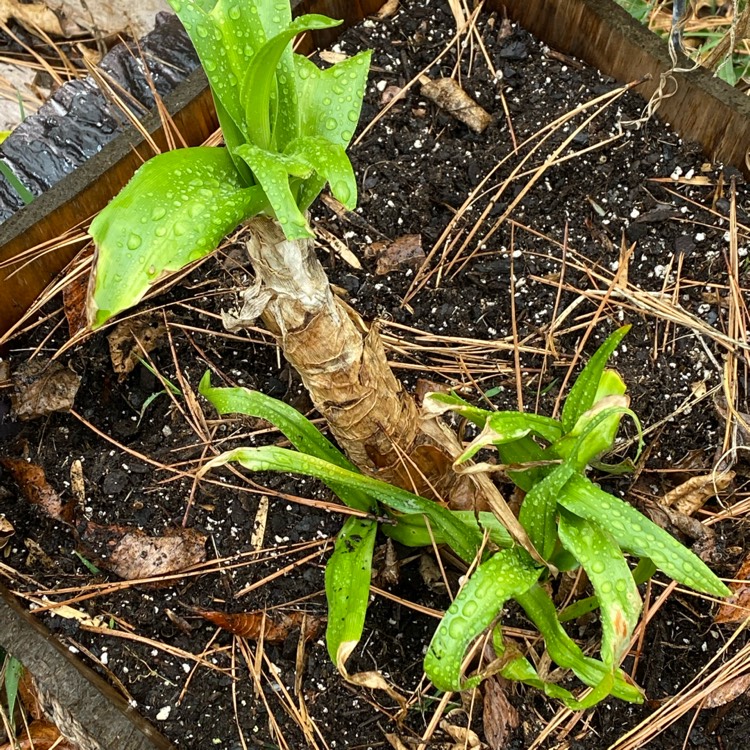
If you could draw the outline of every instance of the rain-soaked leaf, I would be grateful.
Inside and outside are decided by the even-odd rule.
[[[13,411],[19,420],[28,420],[48,415],[54,412],[71,410],[82,378],[59,362],[40,359],[34,359],[20,365],[13,374],[14,393],[13,398]]]
[[[108,336],[110,354],[113,368],[121,381],[131,372],[145,355],[156,349],[166,336],[167,330],[162,317],[157,314],[148,314],[121,321]]]
[[[276,611],[237,613],[228,613],[217,611],[194,610],[202,617],[217,626],[235,635],[257,641],[262,637],[265,642],[277,644],[282,643],[295,631],[301,630],[305,641],[313,640],[321,633],[323,626],[323,621],[321,617],[306,613],[295,611],[287,613]]]
[[[58,494],[48,482],[44,470],[41,466],[22,459],[0,458],[0,464],[11,476],[21,490],[23,497],[31,504],[38,505],[43,512],[53,519],[69,522],[72,508],[63,504]]]
[[[750,616],[750,554],[748,554],[741,564],[729,585],[733,595],[722,603],[714,619],[717,624],[741,622]]]
[[[90,327],[99,327],[109,318],[140,301],[151,285],[165,275],[207,255],[217,247],[222,238],[248,216],[259,212],[265,205],[265,199],[258,187],[246,188],[227,150],[223,148],[195,147],[161,153],[141,166],[127,185],[92,222],[90,232],[97,246],[90,285],[87,314]]]

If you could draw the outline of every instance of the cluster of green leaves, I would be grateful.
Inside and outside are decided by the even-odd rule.
[[[314,13],[293,20],[288,0],[170,0],[195,46],[209,80],[227,148],[195,147],[162,153],[144,164],[120,193],[94,220],[89,231],[97,246],[96,260],[88,309],[89,325],[99,327],[111,316],[137,303],[156,279],[212,252],[226,234],[247,218],[263,213],[277,218],[288,240],[312,236],[304,213],[328,181],[335,197],[350,210],[356,206],[357,186],[346,151],[359,118],[369,66],[369,50],[324,69],[292,51],[292,42],[299,33],[336,26],[341,22]]]
[[[631,415],[622,379],[605,365],[629,328],[613,332],[591,359],[570,390],[559,420],[520,412],[491,412],[476,408],[454,395],[433,394],[429,397],[435,410],[457,412],[482,430],[456,463],[458,469],[485,447],[494,445],[510,479],[526,494],[518,517],[547,566],[542,566],[514,541],[492,514],[451,511],[434,502],[360,473],[308,420],[287,405],[246,389],[213,389],[206,375],[199,390],[221,413],[246,413],[272,422],[297,448],[297,452],[272,446],[234,449],[212,460],[203,470],[236,461],[249,470],[293,472],[321,479],[349,506],[367,515],[349,518],[340,532],[325,572],[329,611],[327,643],[330,656],[341,670],[362,633],[369,594],[370,570],[379,514],[388,514],[391,522],[381,524],[385,534],[411,547],[445,543],[468,564],[480,562],[447,611],[432,640],[423,665],[434,686],[449,692],[474,687],[491,671],[536,687],[574,709],[587,708],[611,694],[626,701],[641,702],[643,693],[618,669],[640,615],[642,605],[637,586],[659,569],[677,581],[705,593],[723,597],[730,592],[699,558],[628,504],[599,488],[586,475],[587,467],[597,462],[600,456],[612,448],[622,415]],[[506,646],[497,619],[507,600],[515,599],[543,636],[550,658],[593,689],[580,700],[558,685],[543,681],[527,658]],[[580,566],[587,573],[595,594],[558,614],[541,580],[557,570],[570,570]],[[602,626],[601,660],[587,657],[563,629],[561,622],[599,607]],[[462,663],[470,643],[493,624],[493,643],[498,659],[487,670],[463,679]],[[641,560],[632,572],[623,552]]]

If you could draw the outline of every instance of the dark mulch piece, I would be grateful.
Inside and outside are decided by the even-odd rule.
[[[365,271],[354,271],[331,255],[331,280],[349,292],[349,301],[369,319],[385,318],[437,334],[495,340],[513,335],[510,275],[515,277],[515,316],[519,340],[541,348],[556,305],[557,287],[544,281],[559,273],[563,238],[567,236],[569,259],[585,258],[582,268],[568,263],[565,279],[573,288],[591,288],[590,269],[610,276],[618,261],[621,241],[637,243],[629,269],[630,283],[657,292],[680,265],[679,304],[702,320],[724,331],[728,311],[706,293],[726,290],[728,181],[716,192],[719,169],[702,167],[706,158],[654,120],[620,140],[548,170],[514,212],[515,230],[507,222],[459,275],[428,286],[401,307],[414,271],[375,276],[375,259],[364,260]],[[476,43],[462,54],[461,83],[497,120],[479,136],[411,91],[351,152],[362,191],[356,217],[345,222],[318,203],[315,219],[363,258],[371,242],[418,233],[428,251],[468,194],[512,146],[498,91],[502,88],[518,142],[566,112],[616,86],[593,69],[556,57],[522,30],[484,15],[477,25],[502,84],[495,82]],[[617,359],[644,425],[661,425],[648,435],[649,454],[641,480],[653,495],[674,487],[673,476],[663,472],[691,451],[699,451],[703,467],[711,467],[725,428],[709,397],[675,418],[670,417],[701,381],[709,390],[720,383],[721,347],[682,328],[671,328],[663,348],[664,322],[629,310],[602,318],[585,348],[589,354],[621,318],[635,324]],[[301,606],[323,613],[323,556],[235,602],[233,594],[289,562],[282,545],[334,535],[342,519],[272,495],[266,542],[280,545],[278,557],[224,574],[187,578],[168,588],[123,591],[81,604],[83,608],[127,621],[141,635],[199,654],[213,635],[212,627],[194,618],[180,603],[211,609],[256,609],[306,598]],[[154,534],[181,522],[193,486],[115,448],[66,413],[10,427],[3,453],[28,456],[45,468],[50,483],[67,498],[71,460],[82,459],[86,482],[86,513],[97,522],[135,524]],[[63,638],[103,657],[133,697],[140,711],[183,748],[238,747],[230,678],[223,672],[201,668],[177,705],[191,662],[145,645],[83,632],[70,622],[47,616],[46,622]],[[232,380],[306,407],[298,385],[268,345],[222,338],[214,314],[233,305],[231,290],[247,276],[218,257],[205,262],[183,287],[164,296],[175,352],[184,375],[194,388],[209,361]],[[78,414],[127,447],[164,464],[200,459],[205,449],[166,396],[157,397],[138,421],[143,402],[162,387],[142,366],[122,383],[112,373],[105,337],[99,334],[62,358],[84,378],[76,403]],[[607,747],[683,686],[715,655],[732,631],[711,625],[711,603],[687,594],[675,594],[649,625],[636,676],[654,702],[639,708],[609,700],[591,714],[589,729],[569,746],[589,750]],[[376,49],[363,123],[377,114],[384,89],[404,85],[443,49],[453,35],[453,19],[444,3],[403,0],[399,14],[386,21],[370,21],[345,34],[338,48],[347,54],[365,46]],[[345,685],[329,662],[321,639],[309,644],[302,691],[310,714],[331,748],[384,748],[388,719],[371,704],[389,700]],[[8,477],[2,477],[3,510],[18,532],[7,562],[52,589],[93,580],[72,550],[76,544],[69,530],[24,504]],[[352,670],[377,668],[404,691],[414,690],[421,677],[421,659],[436,621],[379,597],[370,608],[364,642],[350,663]],[[210,556],[247,552],[259,496],[205,484],[197,492],[188,522],[211,535]],[[550,412],[570,360],[595,306],[585,301],[562,323],[555,341],[560,361],[520,354],[528,378],[522,388],[526,405]],[[699,713],[687,745],[692,748],[743,747],[749,731],[746,697],[722,710]],[[265,708],[245,670],[235,686],[239,720],[252,747],[275,747]],[[558,707],[530,689],[512,688],[511,699],[524,718],[509,747],[526,748]],[[627,93],[575,138],[574,148],[592,147],[618,132],[618,123],[639,118],[643,102]],[[721,575],[731,575],[744,547],[744,524],[719,524],[712,564]],[[42,342],[44,355],[63,343],[63,332],[45,325],[16,342],[9,356],[14,367]],[[430,607],[445,607],[446,598],[425,590],[414,564],[406,566],[394,593]],[[511,355],[481,387],[498,389],[493,401],[503,408],[517,405]],[[288,689],[293,688],[297,638],[293,637],[265,649]],[[265,696],[291,748],[309,744],[279,705],[279,684],[263,681]],[[326,497],[320,485],[279,475],[263,479],[274,492]],[[649,746],[664,750],[682,746],[693,716],[689,714]],[[648,181],[677,173],[708,176],[711,184],[675,187]],[[411,711],[404,734],[421,734],[430,718],[430,704]],[[159,371],[175,382],[175,364],[167,346],[152,354]],[[410,385],[433,363],[419,357],[399,372]],[[51,558],[49,566],[28,559],[23,539],[35,540]],[[520,179],[490,213],[489,223],[497,219],[525,182]],[[455,47],[429,75],[452,75]],[[598,638],[596,621],[571,631],[585,642]],[[745,228],[740,238],[741,284],[748,285]],[[165,614],[169,608],[197,627],[184,633]],[[750,203],[747,188],[738,186],[740,222]],[[489,183],[498,186],[517,162],[510,160]],[[574,301],[576,295],[565,291],[557,304],[558,313]],[[534,166],[566,135],[554,134]],[[624,493],[629,480],[611,480],[609,489]],[[468,213],[463,227],[471,227],[484,205]],[[511,607],[507,621],[523,627],[523,619]],[[211,657],[226,672],[227,652]],[[215,644],[230,646],[231,638],[220,635]],[[215,438],[226,437],[230,428],[220,427]]]

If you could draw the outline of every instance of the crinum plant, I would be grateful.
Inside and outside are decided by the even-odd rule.
[[[243,223],[246,248],[255,276],[252,286],[239,292],[243,303],[239,314],[226,316],[229,324],[239,329],[261,318],[301,380],[345,453],[362,471],[390,478],[401,475],[399,456],[406,452],[413,457],[418,477],[423,462],[431,484],[448,496],[455,478],[446,459],[440,476],[434,476],[433,446],[420,450],[430,439],[421,434],[415,401],[403,388],[390,369],[376,325],[369,330],[351,307],[334,295],[315,252],[306,211],[326,183],[346,209],[356,206],[356,181],[346,152],[359,118],[370,58],[367,50],[323,70],[292,50],[292,40],[302,32],[333,27],[340,23],[319,15],[308,15],[292,20],[289,0],[170,0],[195,46],[209,80],[226,147],[181,149],[160,154],[143,165],[124,189],[93,221],[90,230],[96,246],[87,307],[89,325],[96,329],[114,315],[137,303],[157,280],[212,252],[227,233]],[[410,485],[409,478],[393,480]]]
[[[233,449],[211,460],[201,472],[233,461],[252,471],[279,471],[303,474],[323,480],[346,504],[367,516],[350,518],[343,526],[326,569],[326,589],[329,607],[328,652],[341,671],[361,636],[369,595],[370,570],[378,519],[387,516],[381,530],[407,546],[447,545],[468,565],[477,565],[438,625],[424,661],[425,672],[437,688],[447,691],[469,690],[492,672],[534,686],[576,710],[590,707],[609,695],[631,702],[642,702],[643,694],[620,669],[643,605],[637,587],[658,569],[679,582],[703,593],[725,597],[730,591],[697,556],[627,503],[601,489],[585,475],[591,465],[616,472],[623,468],[599,463],[600,456],[612,449],[622,416],[633,417],[622,378],[605,364],[630,327],[614,332],[595,353],[570,390],[559,420],[520,412],[492,412],[472,406],[454,394],[433,394],[428,397],[432,413],[456,412],[482,430],[455,463],[457,471],[503,470],[525,495],[518,518],[547,565],[535,561],[489,513],[457,512],[361,473],[303,417],[288,406],[246,389],[216,389],[204,378],[200,390],[221,413],[238,412],[261,417],[275,424],[297,448],[297,452],[273,446]],[[579,698],[558,684],[543,680],[530,660],[503,637],[497,618],[508,599],[515,599],[542,635],[551,661],[575,674],[591,691]],[[584,569],[595,593],[558,613],[543,583],[560,570]],[[587,656],[565,631],[562,622],[599,608],[602,630],[600,660]],[[468,678],[461,675],[468,646],[488,629],[497,659]],[[497,449],[501,464],[471,464],[472,457],[489,445]],[[640,561],[631,571],[624,552]]]
[[[327,182],[336,198],[349,209],[356,205],[357,186],[346,150],[358,122],[371,53],[366,51],[323,70],[303,56],[292,53],[291,40],[305,31],[331,28],[341,23],[321,15],[307,15],[293,20],[288,0],[170,0],[193,41],[209,80],[227,148],[200,147],[180,149],[159,154],[144,164],[121,192],[93,221],[90,229],[97,251],[88,304],[89,323],[94,329],[114,315],[138,302],[154,281],[212,252],[226,234],[247,218],[264,214],[276,218],[289,240],[313,236],[304,213]]]

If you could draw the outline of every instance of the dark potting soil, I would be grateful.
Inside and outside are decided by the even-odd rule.
[[[555,119],[618,86],[595,71],[557,54],[499,16],[482,15],[476,25],[494,71],[476,40],[461,48],[460,83],[496,119],[480,136],[421,96],[418,85],[408,91],[351,152],[360,187],[360,208],[341,218],[319,201],[313,219],[361,257],[364,270],[352,269],[331,252],[327,262],[331,279],[366,318],[410,326],[431,335],[513,342],[539,350],[554,342],[554,357],[519,352],[523,381],[517,388],[512,351],[488,351],[478,375],[474,359],[463,372],[457,344],[432,352],[402,347],[391,356],[409,388],[420,375],[454,386],[480,384],[499,408],[516,408],[519,390],[526,406],[550,414],[572,357],[602,297],[580,301],[576,290],[605,289],[621,262],[621,248],[633,246],[627,277],[632,287],[655,294],[665,289],[695,321],[692,327],[671,326],[631,302],[619,307],[613,293],[583,351],[588,354],[621,321],[634,324],[615,361],[632,393],[632,404],[647,429],[647,452],[631,500],[661,494],[679,483],[674,470],[689,455],[693,466],[709,471],[724,439],[724,423],[710,395],[720,381],[724,350],[700,325],[727,330],[727,237],[731,174],[706,164],[703,156],[654,120],[613,140],[625,122],[639,119],[644,104],[631,91],[618,98],[581,130],[559,156],[577,155],[548,169],[491,237],[483,237],[530,180],[529,173],[512,180],[467,248],[477,252],[456,275],[451,269],[402,303],[416,275],[412,267],[377,276],[372,244],[417,234],[428,251],[487,172],[505,159],[475,204],[458,220],[452,236],[468,233],[529,148],[509,157],[514,147]],[[342,517],[296,503],[288,495],[330,499],[319,484],[289,476],[252,477],[267,488],[229,489],[176,476],[146,461],[194,467],[210,452],[166,394],[143,406],[163,385],[143,366],[120,383],[113,373],[105,336],[99,333],[61,358],[84,379],[75,403],[77,414],[132,453],[123,451],[69,413],[5,426],[4,456],[26,456],[43,467],[52,486],[69,501],[71,461],[81,459],[86,483],[85,515],[100,524],[133,524],[154,535],[182,522],[210,534],[209,557],[246,565],[181,580],[161,588],[128,588],[76,604],[154,642],[147,643],[89,632],[73,621],[45,615],[44,621],[75,649],[85,648],[99,672],[115,674],[141,712],[181,748],[240,747],[235,715],[250,747],[388,748],[385,732],[400,732],[405,742],[424,733],[435,704],[429,697],[415,703],[400,729],[375,704],[395,714],[398,707],[387,696],[345,684],[330,663],[321,637],[310,642],[298,660],[298,635],[264,647],[268,661],[257,685],[230,637],[195,617],[191,607],[245,612],[280,606],[324,616],[323,564]],[[249,281],[238,240],[201,265],[178,287],[144,307],[164,306],[172,339],[150,355],[161,374],[177,383],[176,363],[193,389],[208,366],[229,383],[253,387],[307,409],[299,384],[261,336],[225,336],[217,313],[234,305],[233,290]],[[733,628],[712,625],[712,604],[687,593],[674,593],[649,624],[634,677],[648,692],[645,707],[607,700],[568,736],[569,747],[591,750],[608,747],[689,682],[725,643]],[[344,35],[334,51],[376,50],[360,132],[378,113],[387,97],[425,68],[431,79],[454,74],[457,46],[431,65],[456,33],[453,17],[443,2],[406,0],[391,19],[367,21]],[[2,509],[16,531],[6,563],[52,590],[110,579],[92,575],[73,552],[77,543],[70,530],[25,503],[7,473],[1,477]],[[437,620],[377,595],[370,606],[364,639],[349,663],[350,672],[376,669],[408,696],[422,677],[421,659]],[[744,747],[749,730],[747,697],[725,707],[687,715],[649,745],[662,750],[682,747],[727,749]],[[560,706],[533,690],[511,685],[506,691],[522,720],[505,747],[527,748]],[[731,577],[743,555],[745,526],[738,521],[717,524],[702,550],[718,574]],[[444,609],[448,599],[425,586],[412,551],[402,550],[401,577],[390,593],[428,608]],[[9,359],[14,369],[34,351],[48,356],[66,341],[59,313],[13,344]],[[219,448],[269,439],[252,420],[232,420],[217,426],[211,408],[203,406]],[[270,499],[265,545],[272,550],[258,559],[233,557],[250,551],[250,537],[262,493]],[[740,286],[748,287],[746,210],[750,210],[750,194],[738,181]],[[583,114],[551,135],[520,173],[537,168],[582,121]],[[286,689],[294,705],[302,699],[319,734],[304,735],[282,706]],[[595,619],[572,624],[571,634],[592,647],[600,636]],[[312,555],[308,562],[236,599],[235,594],[294,561]],[[607,479],[608,490],[625,494],[633,479]],[[508,625],[529,626],[511,606],[503,616]],[[479,700],[473,708],[471,727],[483,733]],[[269,723],[268,705],[287,743],[283,746]],[[746,487],[747,466],[737,465],[736,487]],[[451,723],[466,722],[456,696]],[[187,682],[197,653],[208,659]],[[294,692],[297,665],[302,667],[299,697]],[[47,554],[30,555],[30,539]],[[690,185],[654,178],[691,178]],[[234,652],[238,680],[229,677]],[[739,409],[750,412],[743,389]],[[448,737],[438,730],[435,748]]]

